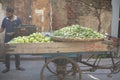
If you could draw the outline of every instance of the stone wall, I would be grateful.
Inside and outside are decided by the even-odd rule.
[[[52,0],[53,2],[52,1],[53,15],[53,26],[54,30],[59,29],[68,25],[76,24],[80,24],[81,26],[90,27],[97,31],[101,32],[102,33],[110,33],[111,23],[111,18],[112,14],[111,7],[111,0],[92,0],[95,2],[88,2],[91,0],[61,0],[63,1],[59,0]]]
[[[40,32],[41,31],[48,31],[51,29],[51,25],[53,30],[56,30],[69,25],[76,24],[80,24],[81,26],[90,27],[97,31],[101,32],[102,33],[110,33],[111,25],[111,19],[112,14],[111,7],[111,0],[23,0],[2,0],[4,5],[3,7],[10,5],[13,5],[15,8],[15,13],[23,19],[24,24],[33,24],[37,26]]]

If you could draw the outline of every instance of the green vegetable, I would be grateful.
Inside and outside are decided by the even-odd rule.
[[[67,26],[58,30],[54,31],[53,35],[56,36],[60,36],[68,38],[80,38],[84,39],[88,38],[92,39],[99,38],[103,38],[104,36],[104,35],[100,33],[95,31],[92,29],[87,27],[83,27],[79,25],[74,25],[70,26]]]
[[[28,36],[19,36],[15,38],[14,38],[9,42],[7,43],[33,43],[46,42],[52,42],[51,37],[45,36],[40,33],[36,32],[36,33],[31,34]]]

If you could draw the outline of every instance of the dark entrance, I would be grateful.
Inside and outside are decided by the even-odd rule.
[[[120,38],[120,6],[119,8],[119,18],[118,29],[118,38]]]

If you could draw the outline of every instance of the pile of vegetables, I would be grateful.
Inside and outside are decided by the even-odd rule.
[[[45,42],[52,42],[51,37],[47,36],[45,36],[41,33],[39,32],[35,32],[37,33],[33,33],[28,36],[19,36],[14,38],[9,42],[7,43],[37,43],[42,42],[40,43]]]
[[[104,36],[104,35],[98,32],[93,30],[93,29],[87,27],[83,27],[79,25],[70,25],[72,26],[67,26],[58,30],[54,31],[53,35],[55,36],[59,36],[67,38],[75,38],[88,39],[89,38],[90,39],[103,38]]]

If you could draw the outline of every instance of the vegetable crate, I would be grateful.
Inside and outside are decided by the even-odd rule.
[[[14,37],[21,36],[27,36],[35,32],[36,32],[36,26],[34,25],[27,25],[23,24],[17,27],[14,27],[14,33],[15,31]]]

